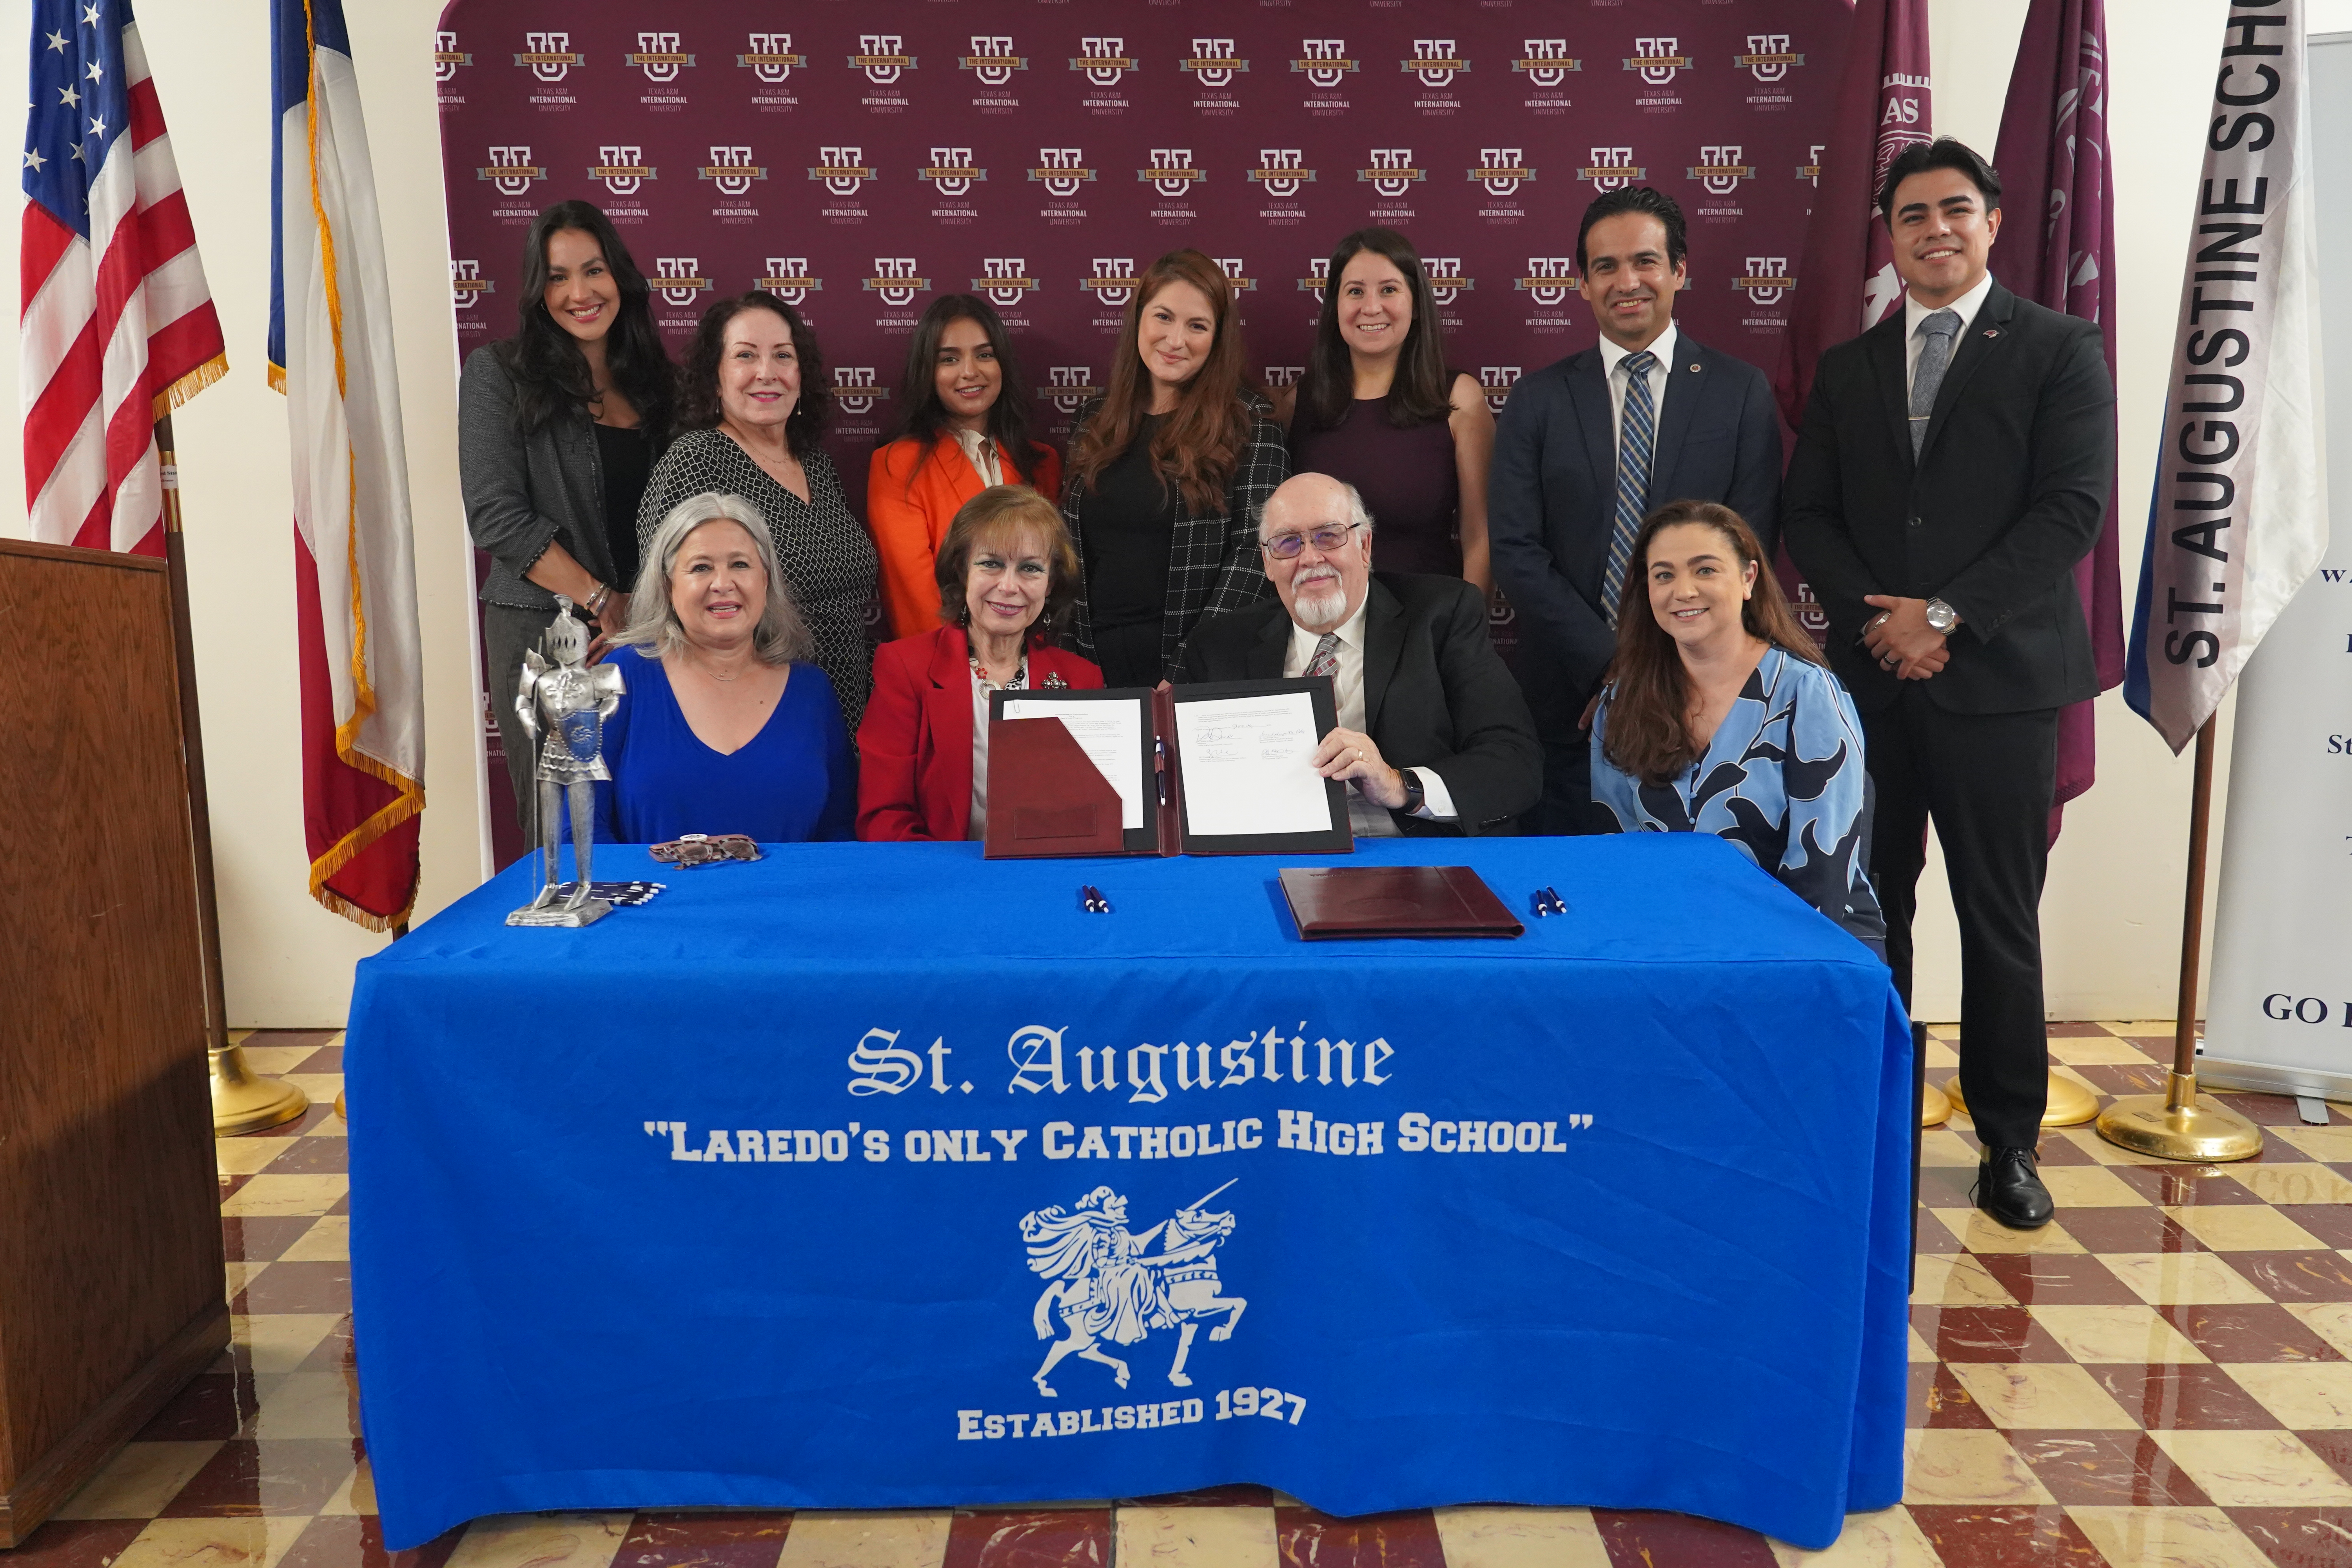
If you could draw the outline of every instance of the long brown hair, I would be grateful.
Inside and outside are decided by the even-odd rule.
[[[1191,284],[1210,301],[1215,325],[1211,349],[1200,370],[1180,389],[1178,405],[1155,432],[1149,455],[1164,482],[1172,479],[1186,504],[1197,513],[1222,510],[1224,490],[1249,437],[1254,413],[1243,395],[1244,352],[1230,285],[1219,265],[1197,249],[1184,248],[1162,256],[1145,272],[1126,311],[1104,398],[1071,449],[1071,475],[1088,489],[1133,441],[1150,407],[1151,391],[1139,354],[1139,319],[1157,294],[1174,282]]]
[[[1340,240],[1330,257],[1315,338],[1297,400],[1307,428],[1320,430],[1338,426],[1350,412],[1355,392],[1352,355],[1338,327],[1340,282],[1345,267],[1360,253],[1377,254],[1391,262],[1406,280],[1412,317],[1385,402],[1384,415],[1390,426],[1407,428],[1446,418],[1451,413],[1451,382],[1444,357],[1442,320],[1423,265],[1407,237],[1392,228],[1371,226],[1350,233]]]
[[[1653,539],[1666,528],[1693,522],[1712,528],[1730,545],[1743,574],[1751,564],[1757,568],[1753,591],[1742,606],[1742,626],[1748,634],[1797,658],[1820,666],[1826,662],[1790,609],[1755,533],[1734,510],[1715,502],[1676,500],[1647,515],[1633,546],[1631,561],[1618,606],[1617,644],[1610,672],[1615,689],[1608,706],[1604,749],[1607,761],[1646,784],[1662,784],[1684,773],[1700,753],[1688,731],[1690,692],[1679,646],[1654,614],[1649,603],[1647,557]]]

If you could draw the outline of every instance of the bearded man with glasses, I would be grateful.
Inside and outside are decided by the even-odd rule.
[[[1263,508],[1259,528],[1263,565],[1277,598],[1200,623],[1185,649],[1178,679],[1192,682],[1330,676],[1338,720],[1314,759],[1322,775],[1349,782],[1351,826],[1359,836],[1510,833],[1541,795],[1543,755],[1528,704],[1489,641],[1484,596],[1460,578],[1371,571],[1372,520],[1354,489],[1327,475],[1301,474],[1280,485]]]

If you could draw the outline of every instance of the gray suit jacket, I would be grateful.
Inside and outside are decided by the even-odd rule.
[[[514,425],[515,386],[494,344],[469,353],[463,367],[460,390],[460,479],[472,542],[493,557],[493,568],[478,595],[485,603],[547,612],[554,609],[554,595],[523,576],[552,542],[558,542],[600,581],[612,582],[615,569],[604,528],[603,475],[593,427],[584,409],[559,417],[527,437]]]

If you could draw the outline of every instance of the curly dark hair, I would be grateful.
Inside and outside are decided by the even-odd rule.
[[[719,389],[719,372],[728,330],[736,316],[748,310],[763,309],[777,314],[788,326],[801,376],[801,392],[783,426],[789,449],[797,458],[814,450],[823,428],[831,395],[820,348],[813,331],[792,306],[766,291],[755,290],[712,303],[701,318],[683,367],[676,416],[679,430],[716,428],[722,416]]]
[[[579,199],[551,204],[534,219],[526,237],[517,335],[498,344],[499,357],[516,385],[515,420],[521,434],[533,434],[562,412],[585,406],[593,394],[588,364],[574,337],[553,321],[544,304],[550,272],[547,258],[549,242],[557,232],[575,230],[593,237],[620,295],[617,310],[605,341],[607,373],[657,446],[667,435],[674,411],[674,370],[651,314],[648,285],[613,224],[596,205]]]

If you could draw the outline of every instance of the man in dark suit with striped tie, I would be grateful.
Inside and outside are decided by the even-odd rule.
[[[1768,380],[1754,365],[1696,343],[1673,321],[1674,297],[1687,280],[1685,231],[1678,205],[1653,188],[1633,187],[1601,194],[1585,210],[1576,248],[1580,289],[1600,327],[1600,343],[1517,381],[1498,425],[1488,492],[1489,533],[1494,571],[1517,617],[1518,675],[1545,746],[1545,797],[1527,824],[1531,831],[1562,835],[1614,830],[1591,805],[1586,712],[1614,652],[1617,608],[1631,570],[1630,547],[1644,514],[1669,500],[1693,499],[1726,503],[1748,521],[1770,553],[1781,462],[1780,428]]]
[[[1876,797],[1871,866],[1886,921],[1888,959],[1906,1005],[1911,997],[1915,897],[1931,817],[1942,848],[1960,936],[1960,1084],[1983,1149],[1975,1201],[2004,1226],[2034,1229],[2053,1213],[2035,1157],[2048,1076],[2039,923],[2060,708],[2096,695],[2095,662],[2073,570],[2098,539],[2109,484],[2114,395],[2097,324],[2016,299],[1988,269],[2000,219],[1999,175],[1966,145],[1948,139],[1907,149],[1890,164],[1880,192],[1906,303],[1881,324],[1822,353],[1789,472],[1784,504],[1789,550],[1830,616],[1829,658],[1859,709]]]

